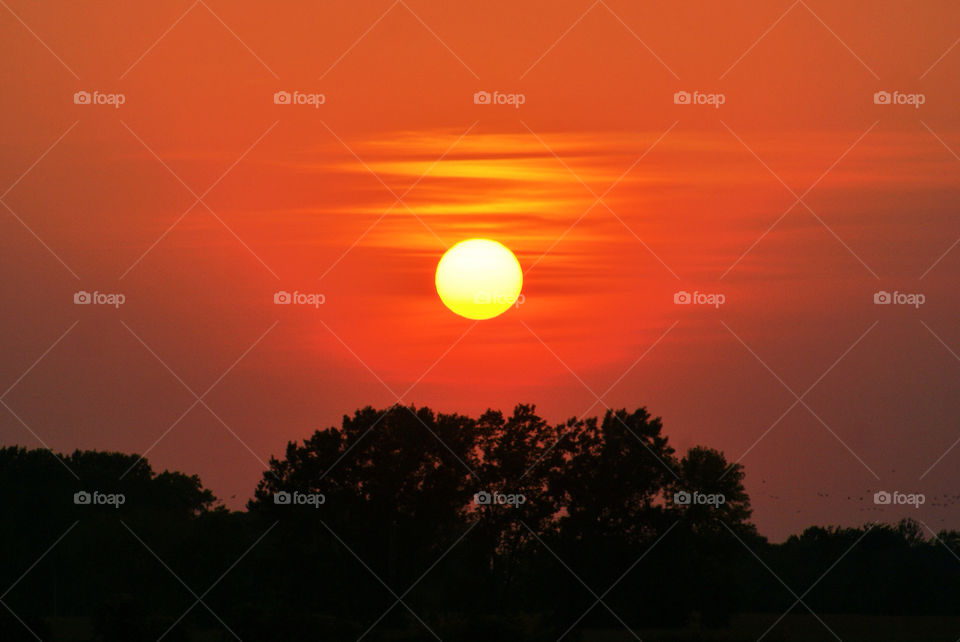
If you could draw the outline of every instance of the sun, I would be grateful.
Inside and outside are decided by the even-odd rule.
[[[438,263],[435,279],[437,291],[443,303],[453,312],[468,319],[481,320],[493,318],[508,310],[519,298],[522,286],[523,276],[519,262],[513,253],[501,243],[492,240],[476,238],[459,242],[448,250]]]

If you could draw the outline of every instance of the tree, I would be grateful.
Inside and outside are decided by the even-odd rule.
[[[568,422],[566,429],[569,445],[565,454],[568,458],[565,474],[554,481],[555,488],[562,494],[563,516],[558,520],[567,538],[585,541],[600,539],[627,546],[640,545],[661,532],[667,523],[667,516],[661,502],[665,489],[677,473],[673,449],[662,434],[662,425],[659,418],[652,418],[644,407],[630,413],[625,410],[608,410],[599,424],[595,418]]]
[[[286,570],[296,598],[307,603],[327,601],[352,610],[377,610],[368,603],[370,594],[383,594],[383,590],[362,566],[366,565],[392,588],[412,584],[467,528],[464,512],[475,490],[471,481],[475,462],[476,421],[460,415],[436,415],[427,408],[395,406],[380,411],[367,407],[343,418],[341,426],[318,431],[300,445],[288,443],[284,459],[272,458],[248,508],[258,517],[282,521],[281,537],[302,553],[302,560]],[[278,493],[321,494],[324,500],[318,507],[277,504],[273,496]],[[312,575],[327,577],[322,587],[312,581]],[[359,574],[364,582],[352,582]],[[439,575],[426,579],[437,582]]]
[[[40,624],[55,605],[61,615],[97,615],[94,625],[103,640],[155,636],[175,624],[168,637],[197,638],[208,619],[200,608],[178,622],[184,597],[169,570],[190,587],[207,586],[235,563],[240,566],[204,601],[246,638],[269,641],[321,635],[326,639],[355,639],[375,623],[389,639],[423,639],[422,626],[395,601],[398,596],[446,636],[461,639],[555,639],[592,601],[573,574],[598,592],[617,585],[603,600],[630,624],[676,623],[696,610],[708,624],[747,604],[742,597],[743,571],[734,553],[745,553],[729,530],[758,547],[740,465],[729,466],[720,452],[697,446],[678,459],[657,419],[641,408],[551,424],[538,415],[535,406],[520,404],[509,415],[490,409],[477,418],[409,406],[365,407],[300,442],[288,443],[282,455],[272,458],[245,513],[224,510],[196,476],[155,471],[136,455],[79,451],[59,460],[50,452],[0,448],[0,483],[13,490],[4,511],[16,528],[0,529],[0,574],[13,582],[23,571],[22,559],[32,560],[74,522],[74,529],[17,586],[14,608]],[[947,551],[933,555],[915,525],[906,524],[875,539],[909,543],[904,560],[923,553],[930,569]],[[125,493],[124,508],[73,504],[74,492]],[[805,538],[797,552],[824,556],[839,540]],[[675,503],[674,493],[693,491],[725,498],[721,504]],[[604,628],[612,623],[602,609],[595,609],[579,626]]]
[[[515,407],[511,416],[506,419],[501,411],[487,410],[477,421],[476,457],[478,464],[475,486],[477,492],[492,500],[490,504],[475,504],[469,507],[469,517],[477,523],[476,554],[484,560],[485,571],[489,574],[491,588],[488,593],[490,601],[496,601],[514,592],[518,571],[524,569],[520,559],[538,544],[528,528],[540,533],[554,531],[562,508],[561,499],[555,491],[555,481],[562,475],[568,450],[562,440],[563,426],[552,426],[536,414],[535,406],[520,404]],[[497,504],[496,497],[502,497],[505,503]]]
[[[669,488],[672,492],[667,500],[695,532],[726,532],[725,526],[743,536],[754,536],[757,530],[749,521],[752,511],[749,497],[743,485],[745,473],[740,463],[728,464],[723,454],[716,450],[701,446],[690,448],[679,464],[680,475],[669,482]],[[687,503],[676,501],[681,494]]]

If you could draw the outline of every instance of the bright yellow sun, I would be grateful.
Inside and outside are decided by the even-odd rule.
[[[516,302],[521,292],[523,276],[519,262],[511,251],[500,243],[486,239],[469,239],[456,244],[446,252],[438,263],[435,280],[437,291],[442,301],[450,310],[466,318],[478,320],[488,319],[502,314]]]

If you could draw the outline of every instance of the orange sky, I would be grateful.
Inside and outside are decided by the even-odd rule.
[[[933,528],[960,526],[960,515],[932,505],[934,495],[955,491],[959,447],[934,464],[960,435],[960,329],[957,325],[958,221],[960,6],[950,2],[663,2],[398,2],[253,3],[195,2],[41,4],[11,0],[0,11],[2,150],[0,157],[2,306],[0,443],[145,452],[156,466],[195,472],[234,507],[246,500],[268,456],[361,405],[403,401],[471,413],[528,400],[552,421],[610,406],[648,405],[678,447],[708,444],[745,463],[760,530],[776,538],[812,523],[853,523],[901,516],[874,509],[866,490],[924,491],[930,499],[919,515]],[[446,247],[475,235],[493,238],[513,248],[526,272],[522,306],[477,326],[445,310],[433,290],[433,269]],[[275,290],[324,293],[320,309],[273,305]],[[73,305],[74,291],[123,292],[121,308]],[[923,307],[873,305],[877,290],[925,294]],[[721,308],[673,304],[679,290],[724,294]],[[324,94],[321,106],[273,104],[276,91]],[[924,95],[922,106],[873,104],[879,90]],[[674,104],[677,91],[724,95],[721,107]],[[124,95],[122,106],[73,104],[76,91]],[[524,95],[522,106],[473,104],[477,91]]]

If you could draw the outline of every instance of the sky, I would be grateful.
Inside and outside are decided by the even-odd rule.
[[[155,2],[41,3],[7,0],[0,6],[0,355],[0,444],[145,453],[154,466],[195,473],[232,508],[245,504],[270,457],[361,406],[409,403],[471,414],[527,401],[553,423],[614,408],[646,406],[679,450],[706,444],[745,466],[759,530],[776,541],[811,524],[854,524],[913,516],[934,530],[960,527],[956,491],[960,458],[960,330],[958,319],[960,143],[960,6],[953,3],[787,1],[640,3],[611,0],[457,3],[422,0],[304,3]],[[496,319],[475,323],[447,311],[434,290],[435,267],[447,247],[474,236],[495,239],[514,251],[524,271],[523,302]],[[877,490],[925,494],[923,507],[877,506]],[[322,295],[322,305],[275,305],[277,291]],[[73,302],[80,291],[115,296],[87,306]]]

